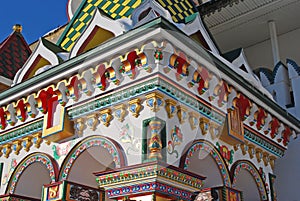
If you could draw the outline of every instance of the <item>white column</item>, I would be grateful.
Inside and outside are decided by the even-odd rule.
[[[269,26],[269,29],[271,42],[273,57],[274,67],[280,60],[279,52],[278,41],[276,27],[276,25],[274,21],[270,21],[268,22]]]

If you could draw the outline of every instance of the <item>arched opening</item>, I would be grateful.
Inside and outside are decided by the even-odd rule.
[[[40,199],[42,194],[42,188],[44,184],[49,184],[57,181],[58,172],[58,168],[57,164],[54,159],[46,154],[37,152],[29,155],[23,160],[19,164],[16,168],[14,172],[11,176],[9,183],[6,190],[6,194],[13,194],[25,196],[33,198]]]
[[[42,188],[44,184],[48,184],[52,181],[49,174],[49,170],[43,164],[39,162],[35,162],[27,167],[26,169],[19,178],[19,180],[17,183],[14,194],[19,195],[25,196],[33,198],[40,199],[42,195]]]
[[[263,201],[268,200],[268,197],[264,182],[257,169],[251,162],[243,160],[239,161],[237,161],[232,167],[231,171],[232,179],[232,187],[238,190],[242,191],[243,197],[244,200],[251,201],[255,201],[259,200]]]
[[[106,171],[104,170],[114,169],[116,166],[110,153],[105,148],[98,146],[94,147],[91,147],[82,152],[79,157],[75,160],[69,173],[68,178],[67,180],[70,181],[88,186],[97,188],[98,186],[96,182],[96,177],[92,174],[95,172]]]
[[[206,141],[202,140],[197,141],[193,142],[192,146],[190,146],[184,156],[182,157],[180,167],[184,167],[184,169],[189,171],[206,177],[204,184],[204,188],[224,186],[230,187],[231,183],[228,170],[225,163],[223,159],[215,147],[210,143]]]
[[[117,142],[113,140],[106,137],[98,136],[92,136],[85,139],[80,142],[71,150],[69,154],[64,161],[60,171],[60,180],[67,180],[86,185],[92,187],[98,187],[93,173],[111,169],[123,167],[125,164],[125,160],[122,149]]]
[[[259,191],[257,187],[256,183],[253,177],[247,170],[241,169],[237,177],[236,183],[235,184],[235,188],[243,192],[243,199],[249,201],[258,201],[260,200],[260,196]]]
[[[80,184],[90,187],[98,188],[99,187],[96,181],[96,178],[93,173],[118,168],[125,166],[126,162],[122,149],[117,142],[113,140],[106,137],[100,136],[92,136],[85,139],[80,142],[71,150],[69,154],[64,161],[60,171],[60,180],[66,180]],[[110,200],[106,195],[106,201]]]
[[[216,163],[214,159],[210,154],[203,150],[198,150],[190,159],[190,163],[187,169],[189,171],[206,177],[203,188],[214,187],[223,186],[223,179],[217,164]]]

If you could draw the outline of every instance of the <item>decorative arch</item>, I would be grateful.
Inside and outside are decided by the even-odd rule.
[[[80,155],[82,153],[89,148],[99,146],[106,149],[111,155],[116,166],[117,169],[126,165],[126,159],[123,153],[124,153],[123,149],[121,147],[118,143],[111,139],[107,137],[99,136],[91,136],[81,141],[76,145],[74,147],[70,152],[63,163],[59,174],[59,179],[62,180],[66,180],[68,176],[73,164],[75,161]]]
[[[238,175],[241,169],[244,169],[248,171],[253,177],[255,181],[257,186],[262,200],[267,200],[268,198],[268,197],[265,185],[263,180],[260,175],[258,170],[257,169],[254,165],[254,164],[249,161],[243,160],[239,160],[234,163],[231,169],[232,183],[232,187],[234,188],[236,184],[237,178]]]
[[[13,194],[20,177],[27,167],[36,162],[39,162],[43,164],[49,171],[49,175],[52,183],[56,182],[58,177],[58,166],[56,162],[50,155],[43,153],[36,152],[31,154],[26,157],[19,163],[11,177],[8,185],[6,191],[7,194]]]
[[[231,181],[229,171],[224,160],[217,149],[216,148],[213,144],[207,141],[203,140],[197,140],[193,142],[192,143],[192,144],[187,150],[181,158],[180,165],[180,167],[186,170],[188,167],[190,163],[190,159],[193,155],[194,153],[198,151],[203,150],[210,154],[214,159],[218,166],[223,179],[224,186],[231,187]]]

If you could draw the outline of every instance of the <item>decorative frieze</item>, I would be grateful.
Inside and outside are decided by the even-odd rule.
[[[155,72],[159,76],[153,79],[135,83],[128,81],[126,90],[119,90],[120,87],[113,93],[106,90],[111,82],[118,86],[123,82],[125,74],[132,79],[136,79],[138,75],[137,71],[141,68],[143,68],[150,73],[148,61],[149,54],[144,52],[143,48],[134,50],[130,52],[120,55],[108,62],[99,63],[94,66],[87,67],[81,72],[69,78],[65,78],[57,83],[48,86],[36,92],[0,108],[0,126],[3,130],[19,125],[27,122],[29,118],[34,118],[40,113],[44,118],[44,128],[42,137],[52,141],[60,141],[68,137],[71,137],[74,130],[69,130],[65,128],[67,119],[76,121],[74,127],[79,135],[83,130],[82,126],[86,122],[77,122],[79,118],[85,118],[89,115],[96,113],[115,103],[118,104],[125,101],[129,103],[128,110],[134,117],[138,117],[143,107],[141,100],[131,99],[143,94],[147,94],[146,99],[144,103],[152,110],[156,113],[164,103],[168,117],[171,118],[176,113],[182,125],[188,117],[192,129],[196,128],[196,122],[198,118],[188,115],[189,111],[185,111],[181,104],[205,117],[218,124],[224,124],[224,114],[215,107],[223,107],[224,103],[229,101],[233,111],[237,110],[242,124],[247,119],[250,114],[250,110],[254,103],[249,98],[222,79],[217,79],[218,82],[214,84],[210,83],[216,76],[205,65],[199,64],[191,58],[185,53],[178,50],[171,44],[164,40],[163,46],[169,48],[161,48],[160,43],[152,42],[152,61],[166,66],[168,75],[166,77],[162,71]],[[258,107],[259,109],[253,113],[254,116],[251,124],[256,125],[256,129],[261,131],[264,126],[263,132],[273,138],[278,135],[278,143],[286,147],[293,132],[290,127],[284,124],[284,130],[278,131],[278,123],[281,124],[275,117],[270,123],[269,129],[264,125],[266,116],[270,115],[265,108]],[[83,97],[90,96],[95,92],[94,87],[97,87],[104,91],[108,92],[105,97],[97,96],[96,100],[92,100],[85,104],[74,107],[67,107],[68,116],[64,116],[64,110],[68,105],[68,101],[78,102]],[[108,126],[113,114],[118,121],[123,121],[125,113],[123,108],[117,109],[117,108],[97,118],[104,119],[103,125]],[[197,90],[195,94],[191,94],[189,89],[179,88],[175,85],[179,83],[168,78],[171,73],[180,81],[185,76],[189,87],[195,87]],[[54,112],[59,113],[60,128],[56,127],[58,125],[51,125]],[[88,126],[94,131],[97,126],[96,121],[94,116]],[[171,97],[165,101],[159,92],[152,94],[152,90],[158,90]],[[209,96],[203,96],[208,90],[214,93]],[[217,136],[214,131],[219,131],[216,129],[211,132],[213,137]],[[235,97],[231,99],[227,98],[231,95]],[[230,124],[234,128],[234,120]],[[176,104],[170,100],[177,100]],[[239,136],[244,136],[241,131]],[[52,109],[53,104],[57,107]],[[164,52],[168,50],[173,50],[170,52]],[[208,126],[212,128],[213,124]]]
[[[263,139],[259,135],[252,132],[247,129],[245,129],[245,139],[259,146],[265,150],[266,150],[275,155],[279,157],[282,157],[284,154],[284,148],[282,147],[277,146],[273,143],[267,141]]]
[[[134,167],[128,166],[128,167],[107,172],[102,172],[96,173],[98,185],[104,188],[107,193],[108,191],[108,197],[111,199],[121,198],[132,194],[133,190],[137,196],[149,193],[165,194],[166,192],[170,196],[178,199],[179,198],[183,200],[191,200],[191,197],[195,191],[203,186],[204,177],[189,173],[190,172],[174,167],[174,166],[158,162],[152,162],[150,163],[145,163]],[[164,183],[165,180],[173,181],[166,185]],[[127,190],[120,190],[120,184],[122,184],[122,189],[129,189]],[[134,181],[134,187],[132,184]]]

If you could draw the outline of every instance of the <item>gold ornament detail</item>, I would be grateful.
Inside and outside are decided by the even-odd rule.
[[[165,100],[166,105],[165,107],[168,117],[169,118],[175,117],[174,116],[175,114],[177,109],[176,104],[177,106],[177,102],[171,99],[166,99],[168,100]]]
[[[19,154],[21,149],[22,149],[22,141],[21,140],[17,140],[15,141],[14,141],[12,146],[13,146],[14,153],[17,155]]]
[[[147,106],[151,108],[150,109],[154,112],[160,111],[159,110],[162,105],[163,107],[164,102],[163,101],[163,97],[165,97],[161,94],[156,92],[152,92],[154,93],[147,94],[146,97],[147,100],[146,101]]]
[[[254,147],[255,149],[254,145],[250,144],[248,146],[248,153],[251,159],[253,158],[255,153],[255,151]]]
[[[2,153],[3,153],[5,158],[8,158],[11,152],[12,152],[11,148],[11,144],[6,144],[3,146]]]
[[[142,109],[141,103],[141,99],[137,98],[135,99],[134,99],[128,102],[129,104],[129,110],[132,114],[133,116],[137,118],[139,116],[140,112]]]
[[[187,114],[187,109],[184,107],[180,105],[178,105],[177,108],[177,114],[179,121],[180,124],[183,124],[186,120],[188,115]]]
[[[126,115],[126,108],[125,104],[121,104],[119,105],[114,107],[114,117],[120,121],[121,122],[123,122]]]
[[[209,125],[209,130],[212,137],[212,139],[213,139],[217,138],[220,134],[220,126],[217,124],[213,122],[210,122]]]
[[[209,120],[207,118],[201,117],[200,120],[200,127],[202,134],[202,135],[206,135],[209,130]]]
[[[99,124],[98,116],[99,115],[95,113],[93,114],[92,114],[88,116],[87,117],[87,121],[86,119],[87,123],[86,121],[88,127],[92,130],[95,131],[98,124]]]
[[[246,142],[245,144],[241,144],[240,147],[243,155],[245,155],[248,151],[248,146]]]
[[[107,127],[109,126],[112,119],[111,110],[112,109],[107,109],[100,111],[100,121]]]
[[[264,152],[263,155],[263,161],[265,166],[267,166],[269,162],[269,154],[266,152]]]
[[[255,150],[256,156],[258,163],[260,163],[263,157],[262,150],[260,148],[256,148]]]
[[[274,169],[276,157],[274,156],[270,156],[269,158],[269,162],[272,169],[273,171]]]
[[[23,143],[22,141],[24,149],[26,152],[29,152],[30,149],[33,144],[32,141],[32,137],[30,136],[23,138]]]
[[[40,148],[40,146],[43,141],[42,137],[42,133],[38,133],[34,135],[33,136],[33,141],[34,143],[36,148]]]
[[[193,112],[189,112],[189,122],[192,130],[193,130],[200,124],[198,123],[199,115],[197,113]]]
[[[75,129],[77,132],[77,134],[81,136],[83,133],[83,131],[85,127],[85,119],[83,118],[78,118],[80,119],[76,119],[75,122],[74,127],[75,125]]]

